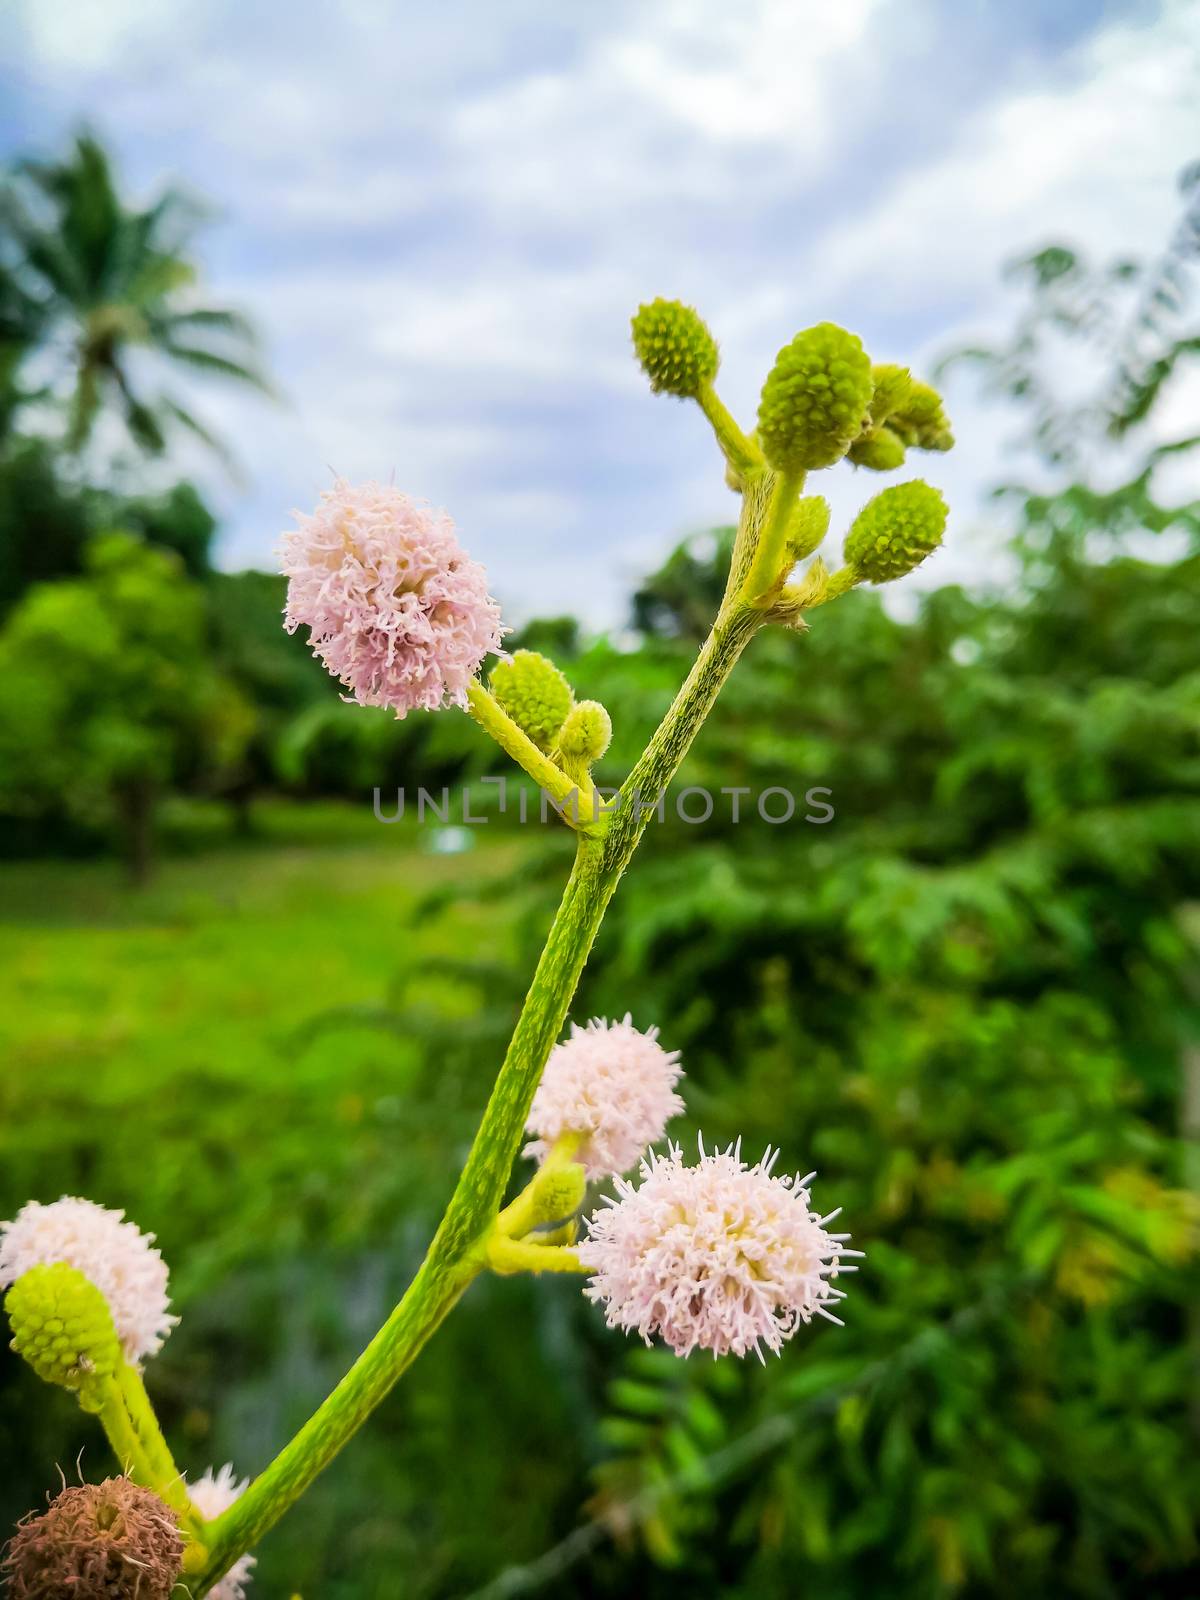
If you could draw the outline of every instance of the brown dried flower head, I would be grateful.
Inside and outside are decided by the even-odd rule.
[[[17,1528],[0,1569],[8,1580],[8,1600],[126,1600],[167,1600],[181,1571],[184,1545],[175,1513],[156,1495],[124,1477],[113,1477],[98,1485],[66,1486],[42,1514],[31,1514]]]

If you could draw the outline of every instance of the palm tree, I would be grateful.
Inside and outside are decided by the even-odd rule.
[[[39,333],[35,347],[56,351],[68,365],[71,389],[67,443],[78,452],[89,439],[102,407],[112,403],[138,445],[151,454],[163,451],[170,426],[182,425],[224,456],[223,448],[206,427],[180,400],[165,393],[146,398],[135,375],[138,351],[270,391],[258,368],[256,340],[250,323],[230,309],[195,306],[189,293],[198,276],[187,251],[203,212],[176,189],[168,189],[145,210],[124,204],[107,155],[93,135],[78,135],[68,159],[58,162],[21,161],[0,188],[0,268],[34,310]]]

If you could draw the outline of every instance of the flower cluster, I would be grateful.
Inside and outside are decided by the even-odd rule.
[[[637,1331],[648,1344],[655,1333],[681,1357],[700,1347],[716,1355],[774,1352],[816,1314],[838,1322],[829,1307],[843,1297],[834,1284],[844,1257],[861,1253],[847,1249],[844,1235],[828,1234],[825,1226],[837,1213],[820,1218],[811,1209],[808,1178],[772,1176],[777,1151],[750,1167],[741,1159],[740,1144],[708,1155],[700,1144],[700,1162],[687,1167],[677,1145],[664,1158],[652,1154],[642,1163],[640,1186],[618,1179],[616,1196],[589,1220],[578,1258],[593,1274],[585,1293],[605,1305],[608,1325]]]
[[[50,1204],[29,1201],[11,1222],[0,1224],[0,1288],[7,1288],[34,1267],[64,1263],[80,1272],[105,1297],[126,1359],[136,1365],[156,1353],[178,1319],[168,1312],[168,1270],[159,1251],[153,1247],[153,1234],[144,1234],[119,1211],[107,1210],[91,1201],[65,1196]]]
[[[658,1029],[637,1030],[628,1014],[618,1023],[594,1018],[582,1029],[573,1023],[570,1036],[551,1051],[525,1127],[535,1138],[525,1149],[524,1154],[541,1160],[558,1138],[571,1134],[586,1135],[574,1156],[592,1179],[622,1173],[633,1167],[649,1145],[662,1138],[668,1121],[683,1109],[683,1102],[673,1089],[681,1074],[678,1052],[664,1050],[657,1040]]]
[[[353,486],[340,479],[322,497],[313,515],[295,514],[299,526],[281,536],[282,569],[289,579],[284,625],[290,632],[306,624],[313,651],[361,705],[388,707],[401,719],[413,708],[433,710],[450,705],[465,707],[467,687],[488,654],[500,650],[503,631],[498,604],[489,594],[485,570],[462,551],[449,515],[422,505],[395,488],[374,483]]]

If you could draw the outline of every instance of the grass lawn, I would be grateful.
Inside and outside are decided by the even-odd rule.
[[[31,1195],[46,1199],[73,1185],[108,1204],[124,1205],[167,1243],[186,1228],[193,1273],[213,1251],[224,1258],[269,1218],[273,1234],[295,1228],[322,1185],[345,1168],[333,1146],[359,1161],[363,1137],[401,1118],[423,1051],[405,1036],[406,975],[417,959],[485,951],[503,958],[506,932],[495,911],[466,900],[414,922],[421,897],[474,871],[515,865],[527,844],[513,835],[460,856],[436,853],[437,830],[381,826],[358,808],[264,806],[256,839],[168,856],[146,891],[130,891],[112,862],[40,862],[4,866],[0,916],[0,1216]],[[469,1005],[451,983],[421,984],[422,1009]],[[338,1205],[337,1227],[354,1230],[353,1190]],[[253,1164],[235,1198],[230,1178],[244,1162]],[[193,1229],[200,1221],[208,1244],[197,1263]]]

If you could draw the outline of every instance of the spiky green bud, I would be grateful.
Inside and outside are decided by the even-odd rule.
[[[583,701],[575,705],[564,722],[559,733],[558,746],[565,758],[584,761],[589,764],[599,759],[608,749],[612,732],[611,718],[603,705],[595,701]]]
[[[680,302],[658,298],[649,303],[641,305],[631,321],[633,343],[638,360],[649,379],[653,392],[666,392],[682,398],[695,398],[715,376],[719,365],[718,347],[709,329],[695,309]]]
[[[497,663],[490,677],[491,692],[506,712],[544,752],[552,746],[574,702],[572,689],[562,672],[545,656],[529,650],[517,650],[510,659]]]
[[[873,391],[869,359],[859,338],[834,324],[824,322],[802,332],[780,351],[762,390],[758,418],[758,430],[764,454],[772,467],[782,472],[798,472],[827,467],[843,457],[866,419]]]
[[[855,465],[878,471],[893,471],[904,463],[906,452],[905,444],[889,426],[877,426],[863,433],[850,447],[848,457]]]
[[[828,531],[830,519],[830,508],[827,501],[820,495],[800,498],[793,509],[787,531],[789,552],[794,562],[802,560],[812,553],[820,545]]]
[[[870,500],[857,516],[846,538],[844,552],[846,562],[862,578],[875,584],[890,581],[911,571],[941,543],[947,519],[947,506],[940,492],[920,479],[888,488]]]
[[[99,1410],[103,1402],[103,1388],[119,1369],[123,1358],[111,1312],[103,1294],[81,1272],[65,1263],[33,1266],[21,1275],[6,1293],[5,1305],[13,1333],[12,1346],[44,1380],[75,1392],[85,1410]]]
[[[582,1204],[586,1188],[586,1170],[580,1163],[545,1169],[535,1179],[532,1192],[534,1224],[541,1225],[559,1223],[574,1216]]]
[[[949,420],[944,410],[941,396],[932,386],[923,382],[913,381],[909,394],[890,419],[889,425],[905,444],[927,450],[948,451],[954,442]]]
[[[872,366],[873,394],[869,410],[872,423],[881,424],[902,407],[912,391],[913,381],[909,369],[894,363],[880,363]]]

